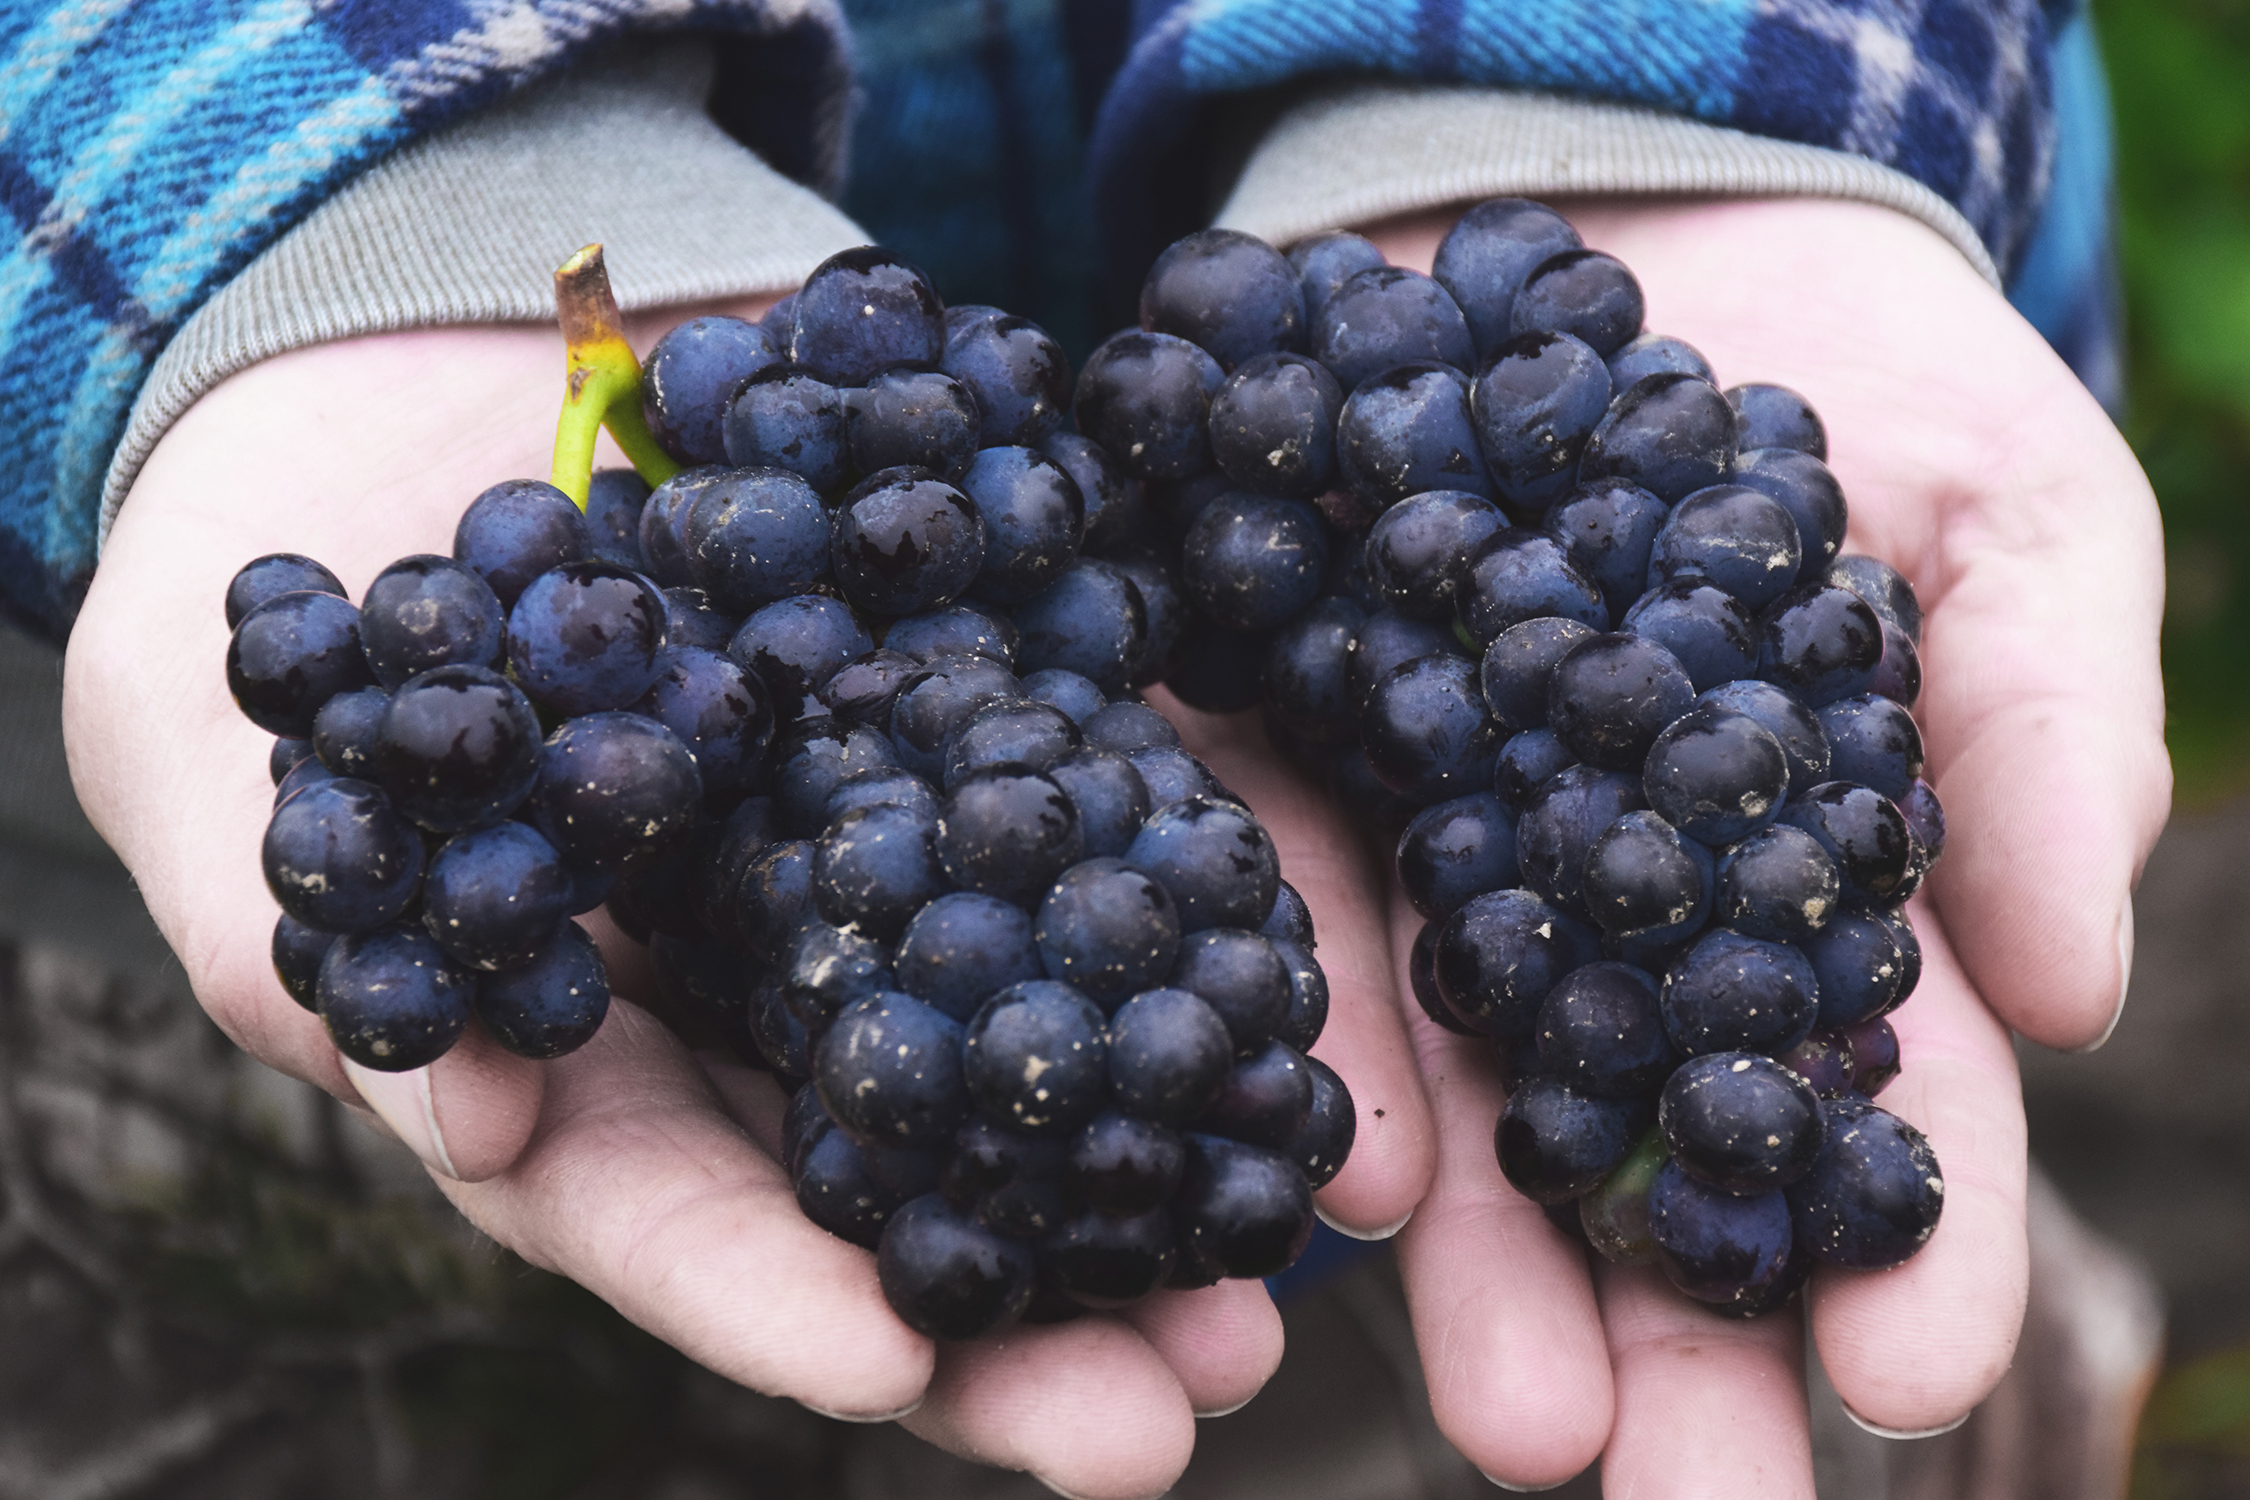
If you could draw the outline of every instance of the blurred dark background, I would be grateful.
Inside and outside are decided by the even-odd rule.
[[[699,1372],[568,1284],[530,1269],[464,1230],[401,1150],[371,1137],[329,1100],[244,1061],[200,1015],[122,873],[70,802],[58,746],[21,726],[0,736],[0,1498],[473,1496],[480,1500],[732,1500],[736,1497],[1033,1496],[1032,1482],[947,1462],[893,1429],[848,1428]],[[2117,1278],[2144,1266],[2163,1295],[2166,1358],[2152,1388],[2132,1358],[2131,1307],[2085,1336],[2123,1352],[2127,1402],[2149,1390],[2131,1470],[2134,1500],[2250,1496],[2250,980],[2250,379],[2250,0],[2107,0],[2096,7],[2115,99],[2132,402],[2125,427],[2162,500],[2171,585],[2163,642],[2178,809],[2138,896],[2139,960],[2131,1004],[2111,1045],[2088,1058],[2023,1053],[2034,1152],[2063,1199],[2111,1246],[2094,1259]],[[1210,1424],[1181,1496],[1431,1497],[1491,1493],[1431,1426],[1394,1278],[1380,1255],[1288,1305],[1292,1357],[1263,1398]],[[2035,1465],[1939,1444],[1883,1444],[1855,1433],[1820,1396],[1815,1418],[1824,1495],[2102,1494],[2104,1486],[2027,1479]],[[21,638],[0,637],[0,696],[52,724],[60,664]]]

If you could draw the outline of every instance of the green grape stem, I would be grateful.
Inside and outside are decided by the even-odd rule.
[[[680,466],[665,453],[647,426],[642,409],[640,364],[623,335],[621,317],[606,272],[601,244],[596,243],[575,252],[554,272],[557,318],[566,342],[566,386],[558,423],[550,482],[565,492],[582,511],[588,505],[597,428],[606,427],[640,477],[652,488],[679,472]]]

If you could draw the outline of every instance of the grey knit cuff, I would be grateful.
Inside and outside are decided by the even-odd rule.
[[[829,254],[866,241],[865,232],[818,194],[781,176],[722,132],[704,112],[713,66],[705,43],[677,42],[629,52],[535,89],[397,153],[309,214],[195,313],[162,353],[137,398],[106,476],[99,531],[102,542],[156,441],[201,395],[236,371],[290,350],[367,334],[472,322],[545,322],[553,317],[552,269],[583,244],[601,240],[620,304],[627,310],[791,289]]]
[[[1215,222],[1285,246],[1312,233],[1493,196],[1633,195],[1830,198],[1875,203],[1919,220],[1953,244],[1989,283],[2000,285],[1995,265],[1977,233],[1950,203],[1913,178],[1865,157],[1748,134],[1641,107],[1460,85],[1353,82],[1323,87],[1288,106],[1258,141]]]

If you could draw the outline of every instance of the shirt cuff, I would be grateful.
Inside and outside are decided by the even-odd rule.
[[[602,241],[619,304],[626,310],[791,290],[829,254],[867,242],[865,233],[830,202],[772,169],[716,126],[704,109],[712,81],[711,47],[692,40],[631,49],[546,84],[404,149],[356,179],[265,251],[196,312],[162,352],[137,398],[106,475],[97,537],[102,544],[136,477],[163,434],[203,393],[245,367],[290,350],[370,334],[449,324],[553,320],[553,268],[582,245]]]
[[[1215,221],[1284,247],[1312,233],[1495,196],[1635,195],[1822,198],[1869,202],[1907,214],[1945,237],[1996,289],[2001,283],[1992,256],[1961,212],[1921,182],[1865,157],[1746,133],[1647,108],[1564,96],[1444,84],[1350,83],[1323,87],[1286,106],[1251,151]]]

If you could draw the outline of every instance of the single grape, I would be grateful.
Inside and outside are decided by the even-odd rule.
[[[775,364],[744,383],[725,409],[722,428],[726,463],[740,467],[778,469],[794,474],[825,493],[843,481],[850,467],[844,391],[793,366]],[[645,524],[641,533],[645,550],[649,533]]]
[[[1294,1262],[1309,1241],[1315,1220],[1307,1181],[1286,1156],[1266,1148],[1193,1133],[1185,1138],[1187,1153],[1180,1191],[1174,1200],[1174,1213],[1187,1245],[1200,1261],[1233,1278],[1274,1275]]]
[[[786,595],[801,592],[827,578],[830,520],[817,492],[799,476],[780,469],[729,470],[700,491],[689,505],[684,530],[686,571],[693,585],[703,590],[720,610],[740,617]]]
[[[1618,628],[1660,643],[1681,662],[1699,694],[1752,674],[1759,661],[1758,625],[1750,611],[1730,593],[1698,577],[1686,577],[1648,589],[1626,612]]]
[[[340,937],[322,961],[317,990],[320,1016],[337,1048],[350,1060],[378,1072],[403,1072],[427,1066],[448,1051],[469,1022],[475,976],[451,962],[426,933],[415,927],[398,926]]]
[[[1336,427],[1337,466],[1340,483],[1376,511],[1422,492],[1441,489],[1492,497],[1495,489],[1480,450],[1469,398],[1469,379],[1463,371],[1448,364],[1423,359],[1383,370],[1361,381],[1344,405]]]
[[[1357,272],[1345,280],[1323,306],[1313,326],[1312,352],[1332,373],[1347,395],[1364,380],[1410,361],[1431,360],[1466,371],[1474,364],[1475,350],[1462,311],[1442,285],[1418,272],[1394,266],[1380,266]]]
[[[1510,334],[1559,333],[1577,337],[1605,359],[1642,331],[1644,298],[1637,280],[1621,261],[1602,252],[1574,248],[1555,254],[1532,270],[1512,302],[1509,317]]]
[[[1317,319],[1322,308],[1346,279],[1356,272],[1387,264],[1380,250],[1364,237],[1348,231],[1324,231],[1297,242],[1289,251],[1286,258],[1298,277],[1308,319]]]
[[[485,580],[505,610],[532,580],[553,567],[588,559],[595,551],[587,519],[564,492],[545,482],[518,478],[485,489],[464,511],[453,538],[453,557]]]
[[[1573,564],[1562,545],[1540,532],[1513,528],[1495,533],[1472,555],[1455,599],[1460,623],[1480,646],[1485,646],[1509,628],[1534,618],[1557,617],[1574,620],[1598,631],[1609,629],[1610,615],[1599,588]]]
[[[682,847],[694,831],[704,795],[692,752],[670,731],[656,721],[628,713],[600,713],[570,720],[549,737],[540,753],[539,785],[531,798],[538,826],[571,864],[623,872],[653,863]]]
[[[1659,1265],[1674,1285],[1689,1296],[1723,1310],[1754,1310],[1765,1305],[1789,1275],[1792,1244],[1789,1208],[1780,1191],[1740,1196],[1713,1189],[1689,1177],[1675,1161],[1659,1166],[1649,1196],[1650,1229]]]
[[[251,611],[281,594],[296,592],[314,592],[332,595],[340,599],[349,598],[344,587],[330,570],[311,558],[291,553],[264,554],[241,567],[230,581],[223,604],[228,629],[232,632]]]
[[[369,685],[375,680],[362,647],[360,612],[339,594],[302,590],[278,594],[244,613],[230,640],[225,665],[228,687],[238,706],[258,727],[279,736],[310,737],[318,710],[333,696]]]
[[[1567,334],[1536,333],[1507,339],[1489,351],[1472,387],[1472,408],[1482,452],[1503,498],[1524,510],[1542,511],[1574,486],[1580,456],[1592,432],[1605,416],[1612,394],[1609,373],[1599,353]]]
[[[492,666],[500,655],[505,615],[493,589],[476,573],[449,558],[418,554],[391,564],[369,585],[361,606],[360,631],[369,666],[383,686],[395,688],[416,674],[444,665]]]
[[[726,655],[757,678],[764,688],[777,725],[785,725],[824,709],[819,693],[846,665],[874,651],[874,641],[847,603],[821,595],[797,595],[768,604],[748,617],[727,646]]]
[[[1069,407],[1072,375],[1063,349],[1046,331],[1029,320],[992,309],[947,309],[945,347],[939,369],[967,389],[976,403],[982,444],[989,446],[1037,445],[1056,432]]]
[[[943,305],[926,277],[907,261],[880,247],[862,246],[837,253],[817,267],[794,296],[788,358],[792,363],[821,378],[845,385],[860,385],[892,366],[903,364],[935,365],[944,350]]]
[[[1253,493],[1310,501],[1329,488],[1335,477],[1337,424],[1344,406],[1342,390],[1325,366],[1300,354],[1278,353],[1255,356],[1236,367],[1215,392],[1209,410],[1209,439],[1215,461],[1229,482]]]
[[[1628,812],[1614,821],[1588,845],[1583,867],[1582,898],[1591,916],[1611,937],[1625,942],[1663,945],[1693,937],[1710,915],[1716,876],[1711,852],[1653,812]]]
[[[1667,1031],[1676,1047],[1690,1056],[1728,1052],[1783,1053],[1801,1043],[1817,1019],[1818,991],[1815,971],[1800,949],[1716,928],[1706,933],[1670,966],[1664,978],[1661,999]]]
[[[1683,374],[1714,384],[1713,368],[1695,347],[1675,337],[1643,332],[1606,358],[1614,388],[1622,392],[1642,378],[1660,374]]]
[[[576,891],[557,850],[530,827],[510,821],[450,838],[430,859],[424,883],[422,924],[449,957],[473,969],[491,971],[517,968],[532,961],[555,940]]]
[[[1026,672],[1054,669],[1074,671],[1108,692],[1121,691],[1150,642],[1150,615],[1133,577],[1114,563],[1083,557],[1070,565],[1053,585],[1015,608],[1014,618],[1023,640],[1021,663]]]
[[[661,653],[665,643],[665,600],[647,578],[604,562],[567,565],[539,576],[525,589],[507,619],[507,658],[514,678],[534,701],[562,715],[576,716],[627,708],[649,691],[663,670]]]
[[[1708,380],[1691,374],[1663,373],[1648,375],[1629,385],[1621,384],[1609,410],[1587,441],[1578,469],[1581,483],[1617,478],[1638,485],[1668,505],[1728,480],[1737,454],[1736,420],[1732,409]]]
[[[1843,882],[1836,862],[1818,840],[1797,827],[1784,824],[1761,829],[1724,851],[1718,860],[1713,913],[1722,924],[1748,937],[1783,943],[1802,943],[1822,928],[1838,908]]]
[[[1127,473],[1141,479],[1180,480],[1210,468],[1212,457],[1208,431],[1208,409],[1225,375],[1219,363],[1194,343],[1159,332],[1128,332],[1113,336],[1089,355],[1078,376],[1073,408],[1079,431],[1103,446]]]
[[[1648,1126],[1655,1111],[1647,1098],[1598,1098],[1578,1093],[1554,1077],[1538,1077],[1526,1081],[1511,1093],[1495,1127],[1495,1152],[1504,1175],[1516,1190],[1540,1203],[1557,1203],[1577,1198],[1597,1187],[1621,1163]]]
[[[1152,808],[1146,781],[1127,756],[1098,749],[1078,749],[1047,765],[1044,773],[1062,789],[1077,812],[1086,857],[1121,856],[1129,846]]]
[[[1487,713],[1476,665],[1453,655],[1431,655],[1400,665],[1377,683],[1361,711],[1362,741],[1377,776],[1390,788],[1424,804],[1472,793],[1492,784],[1502,733]]]
[[[1802,556],[1797,521],[1784,506],[1761,492],[1741,485],[1720,484],[1693,492],[1674,507],[1652,548],[1646,587],[1693,578],[1706,580],[1738,599],[1747,609],[1758,612],[1782,596],[1795,583]]]
[[[1696,692],[1686,670],[1669,650],[1645,637],[1623,632],[1589,636],[1573,644],[1558,660],[1549,679],[1548,726],[1581,762],[1607,770],[1638,771],[1660,733],[1692,705]]]
[[[1419,812],[1398,840],[1394,863],[1412,906],[1427,919],[1442,920],[1474,897],[1516,884],[1518,877],[1513,818],[1495,794],[1482,791],[1440,803]]]
[[[903,993],[881,992],[846,1008],[819,1039],[814,1075],[824,1106],[840,1128],[863,1144],[934,1148],[948,1143],[972,1106],[963,1078],[964,1034],[960,1023]]]
[[[1549,990],[1568,973],[1599,958],[1599,942],[1592,930],[1543,902],[1528,890],[1505,890],[1473,898],[1444,923],[1437,938],[1432,967],[1438,992],[1455,1016],[1485,1034],[1515,1040],[1534,1033],[1539,1007]]]
[[[320,965],[340,935],[311,927],[284,912],[277,919],[270,945],[270,957],[277,978],[290,997],[306,1010],[318,1013],[317,984]]]
[[[1735,461],[1731,482],[1759,490],[1782,505],[1797,522],[1802,560],[1795,581],[1806,584],[1824,579],[1842,544],[1848,523],[1848,508],[1840,486],[1827,466],[1817,457],[1785,447],[1746,448]]]
[[[1271,245],[1250,235],[1226,229],[1205,229],[1175,241],[1159,255],[1143,283],[1139,307],[1141,328],[1186,339],[1203,347],[1229,370],[1258,355],[1302,350],[1307,342],[1305,301],[1297,273]]]
[[[1575,970],[1552,989],[1541,1004],[1536,1035],[1543,1069],[1578,1095],[1632,1100],[1655,1092],[1681,1061],[1663,1029],[1656,982],[1638,967],[1603,961]]]
[[[425,863],[419,832],[373,784],[349,778],[333,778],[305,788],[279,803],[263,836],[262,863],[267,886],[286,914],[319,931],[365,933],[386,927],[407,912],[419,889]]]
[[[1799,1240],[1825,1263],[1858,1269],[1881,1269],[1901,1264],[1925,1244],[1937,1225],[1944,1203],[1944,1183],[1928,1140],[1914,1127],[1867,1101],[1848,1097],[1823,1102],[1821,1109],[1827,1128],[1827,1141],[1808,1174],[1787,1192],[1790,1212]]]
[[[1659,733],[1643,764],[1643,786],[1652,809],[1688,836],[1715,847],[1732,844],[1765,827],[1777,813],[1788,790],[1790,766],[1782,742],[1751,715],[1725,707],[1720,699],[1708,694]]]
[[[1638,485],[1619,477],[1584,482],[1549,510],[1543,528],[1564,547],[1571,561],[1598,587],[1613,616],[1621,616],[1643,592],[1655,540],[1669,515],[1668,505]]]
[[[566,921],[548,947],[523,966],[478,976],[473,1005],[478,1018],[501,1045],[517,1055],[540,1059],[559,1058],[592,1039],[606,1017],[610,996],[607,972],[594,941],[577,924]]]
[[[1745,679],[1725,683],[1701,693],[1697,706],[1746,714],[1775,737],[1787,762],[1788,792],[1798,794],[1829,778],[1830,753],[1817,716],[1792,691],[1774,684]]]
[[[726,459],[722,429],[727,404],[747,379],[783,361],[783,352],[762,327],[728,316],[705,316],[687,320],[671,328],[650,351],[642,370],[643,411],[651,433],[667,451],[685,465],[725,463]]]
[[[961,1340],[992,1332],[1017,1320],[1031,1301],[1036,1265],[1031,1247],[958,1217],[935,1193],[906,1202],[884,1225],[876,1265],[887,1302],[910,1327],[932,1338]]]

